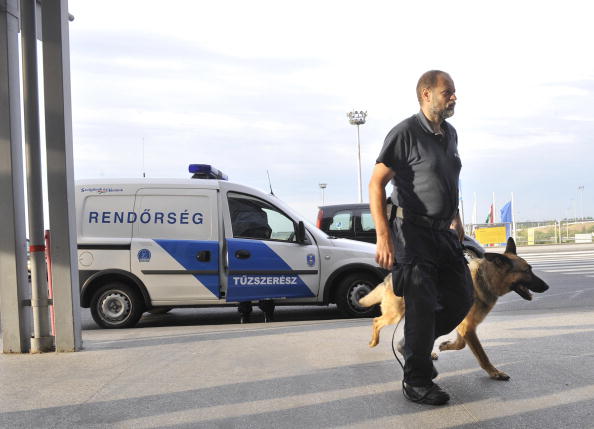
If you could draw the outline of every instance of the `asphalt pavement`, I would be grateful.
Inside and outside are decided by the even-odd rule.
[[[394,327],[384,328],[380,344],[375,348],[367,347],[371,332],[371,319],[342,319],[335,307],[279,307],[274,323],[263,323],[263,315],[255,309],[253,323],[240,325],[235,309],[175,309],[167,315],[145,315],[136,329],[99,330],[84,311],[83,330],[84,350],[78,353],[31,355],[0,355],[0,428],[79,427],[240,428],[372,428],[383,427],[406,428],[594,428],[594,278],[563,272],[536,271],[552,288],[529,303],[513,293],[505,296],[479,328],[479,337],[493,364],[511,376],[510,382],[490,380],[468,349],[440,353],[436,366],[440,373],[436,381],[453,397],[445,407],[422,406],[404,400],[401,390],[402,373],[393,356],[390,342]],[[402,335],[401,325],[395,337]]]

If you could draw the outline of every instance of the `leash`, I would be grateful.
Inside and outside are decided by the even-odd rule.
[[[396,360],[400,366],[404,373],[404,365],[397,355],[396,350],[394,343],[395,339],[395,335],[402,319],[397,323],[393,332],[392,339],[392,345],[391,343],[393,353]],[[405,397],[411,401],[417,403],[422,403],[432,392],[435,388],[436,385],[433,385],[433,387],[427,391],[424,395],[418,398],[413,398],[409,396],[411,395],[406,392]],[[406,390],[404,379],[402,381],[402,388],[404,394]]]
[[[391,343],[393,353],[396,360],[400,366],[403,372],[404,370],[404,365],[397,355],[394,343],[395,337],[395,335],[402,319],[397,323],[392,336],[392,345]]]

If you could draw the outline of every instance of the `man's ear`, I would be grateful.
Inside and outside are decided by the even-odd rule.
[[[431,89],[429,88],[423,88],[421,92],[422,98],[425,102],[430,102],[431,100]]]
[[[504,255],[497,253],[489,252],[484,253],[484,258],[488,261],[493,263],[497,266],[499,267],[512,266],[512,263],[509,258]]]

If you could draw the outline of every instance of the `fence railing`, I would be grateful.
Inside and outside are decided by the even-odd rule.
[[[586,221],[571,221],[563,220],[559,221],[527,222],[516,223],[514,232],[512,223],[480,224],[470,224],[465,226],[466,232],[482,244],[486,246],[504,244],[508,236],[514,236],[517,245],[561,244],[568,243],[590,243],[594,242],[594,221],[590,220]]]

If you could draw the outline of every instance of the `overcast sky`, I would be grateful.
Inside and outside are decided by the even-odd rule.
[[[470,221],[475,193],[479,223],[486,218],[494,192],[498,209],[514,194],[516,220],[557,219],[582,215],[582,195],[578,198],[578,186],[583,186],[583,215],[594,213],[594,101],[593,8],[588,1],[467,1],[257,1],[106,1],[70,0],[69,9],[75,18],[70,27],[75,178],[142,177],[143,167],[148,177],[189,177],[188,163],[210,163],[228,174],[230,180],[268,191],[267,169],[270,174],[274,193],[312,221],[323,198],[318,183],[326,182],[325,204],[357,202],[356,127],[349,124],[345,113],[353,109],[368,111],[367,123],[361,127],[363,199],[368,202],[367,185],[375,159],[390,128],[419,110],[414,89],[419,76],[429,68],[448,71],[456,83],[458,102],[452,124],[457,128],[462,166],[461,180],[466,222]]]

